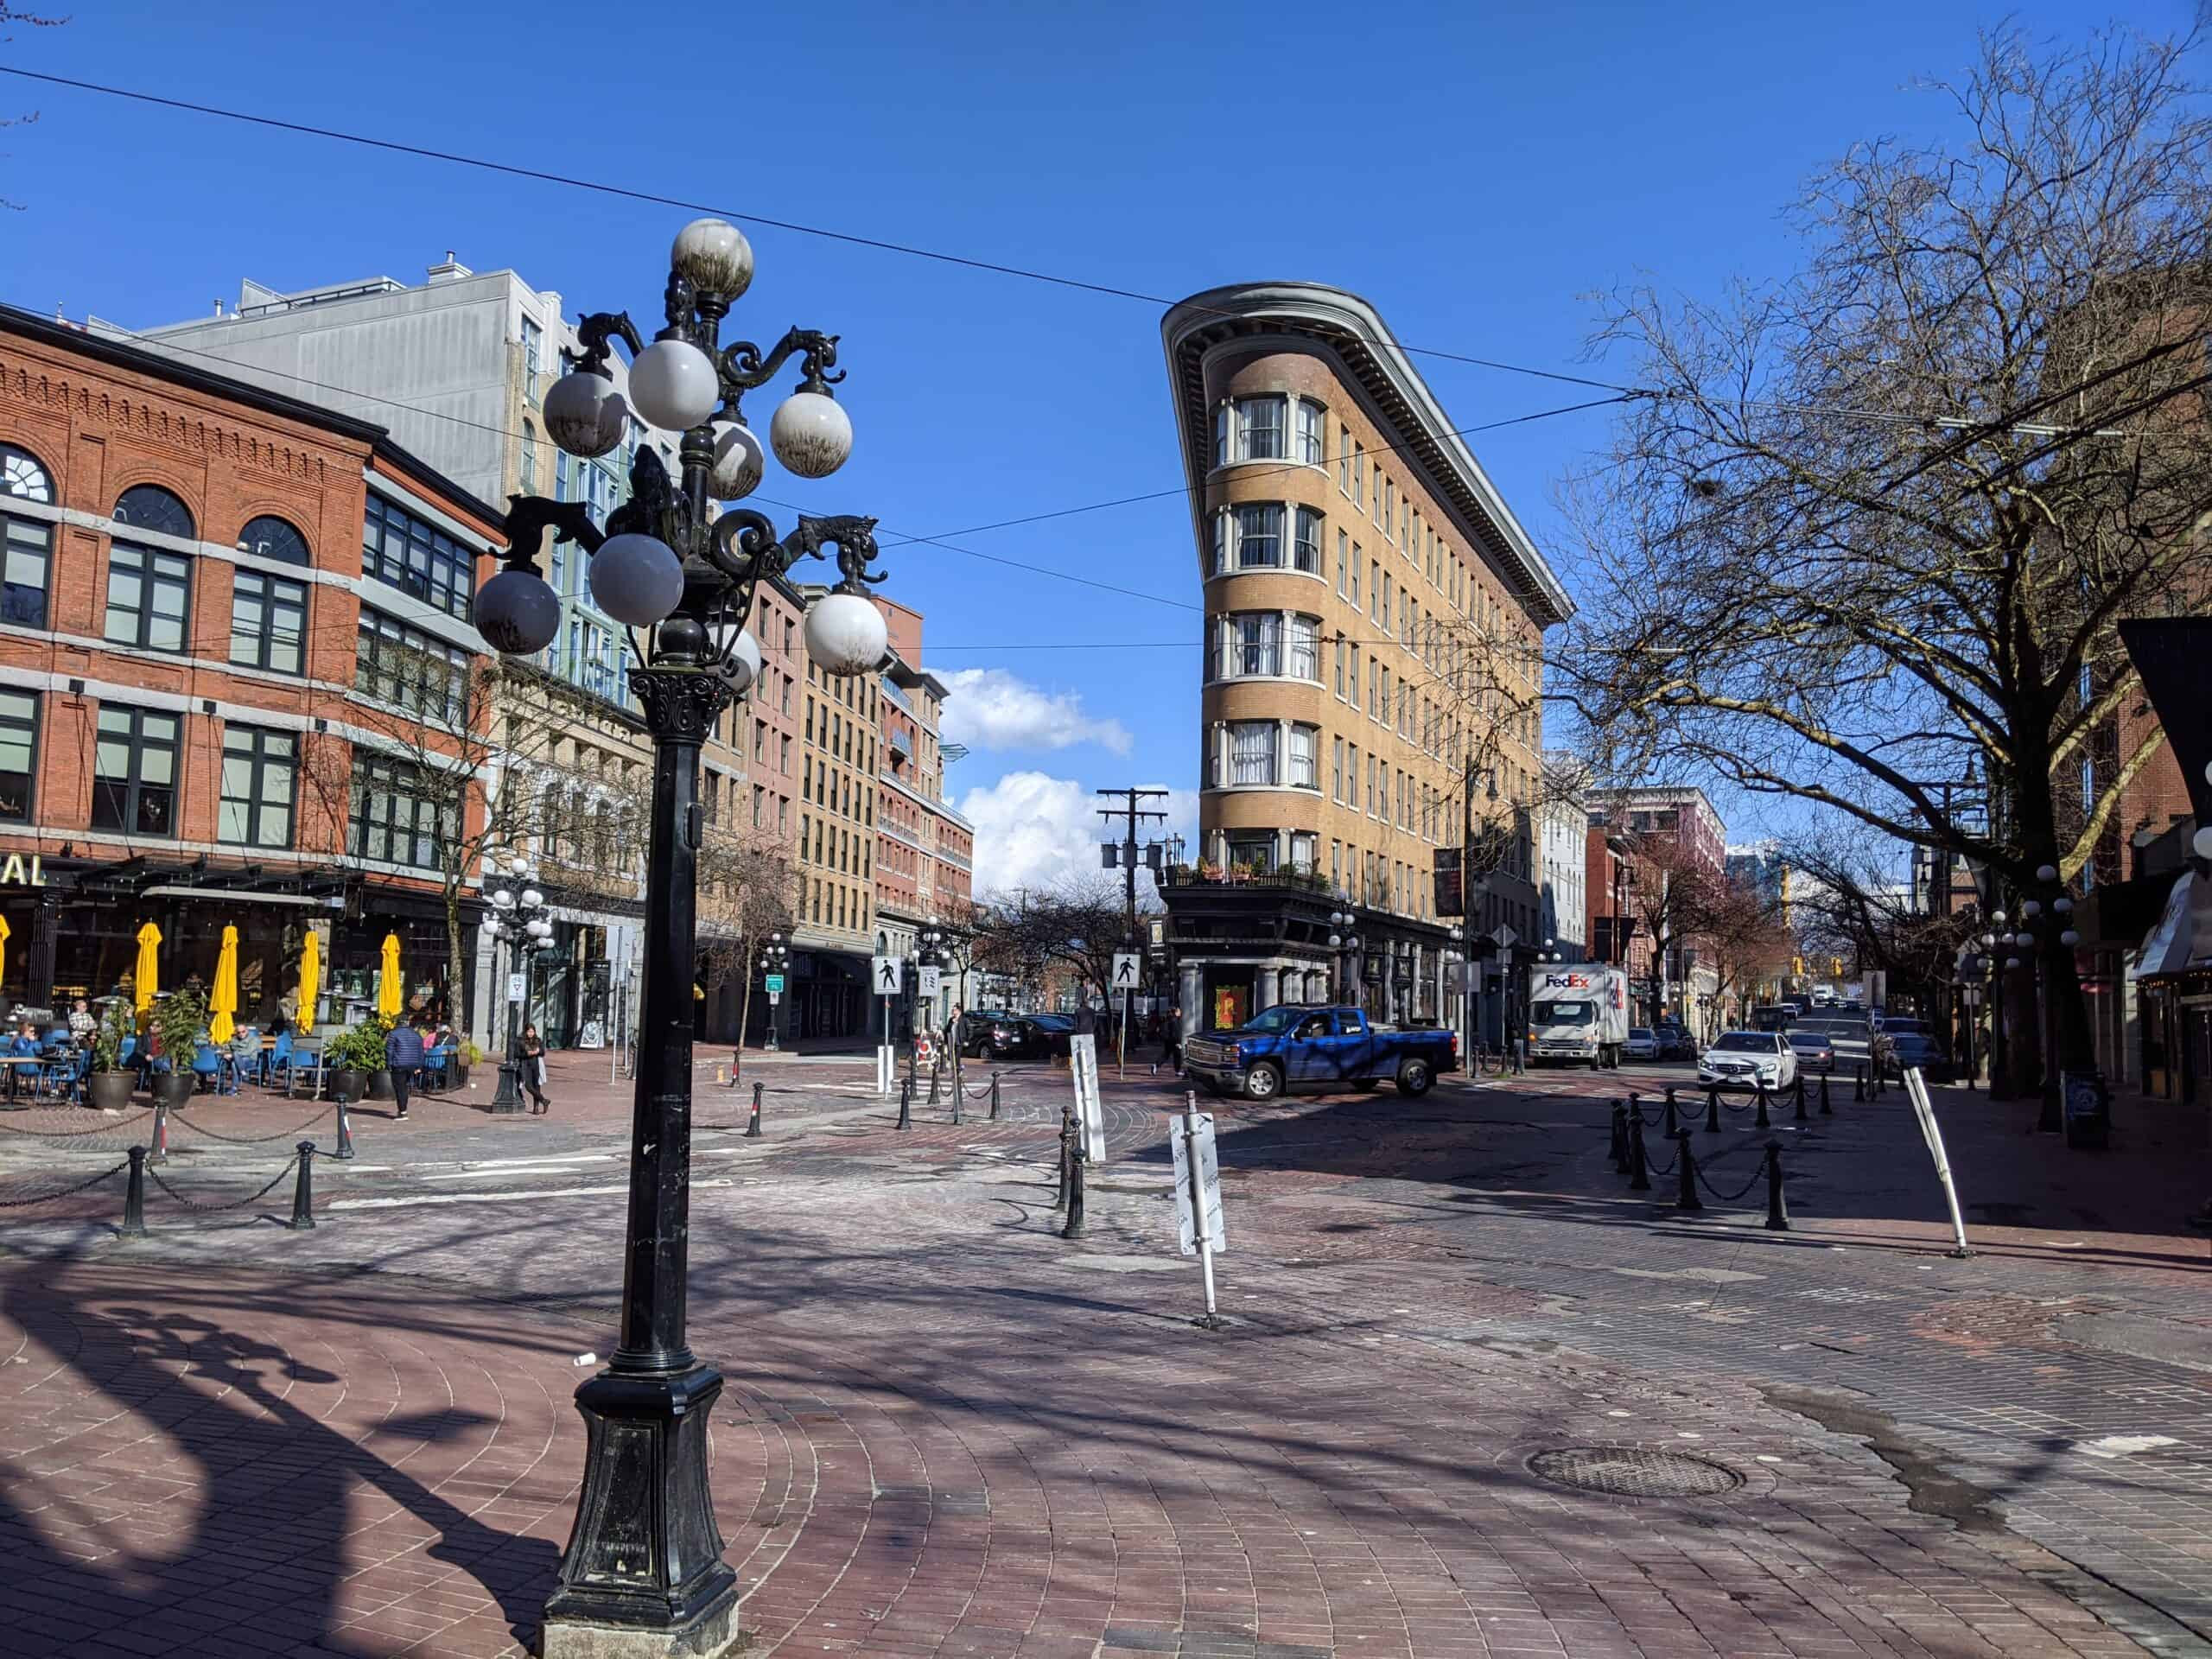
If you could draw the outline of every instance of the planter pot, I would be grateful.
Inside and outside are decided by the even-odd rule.
[[[87,1080],[88,1099],[92,1107],[107,1110],[122,1111],[129,1109],[135,1088],[136,1075],[129,1071],[92,1072]]]
[[[369,1081],[368,1074],[358,1071],[334,1069],[327,1073],[328,1091],[333,1099],[342,1099],[349,1103],[359,1101]]]
[[[466,1062],[455,1062],[451,1068],[454,1087],[458,1088],[465,1088],[468,1085],[469,1065]]]
[[[394,1098],[391,1071],[380,1068],[369,1074],[365,1098],[379,1101],[388,1101]]]
[[[189,1102],[194,1091],[195,1078],[193,1073],[188,1071],[181,1074],[173,1072],[159,1075],[153,1080],[152,1091],[156,1099],[174,1109],[182,1107]]]

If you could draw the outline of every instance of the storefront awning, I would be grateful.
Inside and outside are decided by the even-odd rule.
[[[336,893],[319,895],[189,885],[161,885],[140,890],[138,898],[173,897],[335,910],[344,909],[344,894]]]

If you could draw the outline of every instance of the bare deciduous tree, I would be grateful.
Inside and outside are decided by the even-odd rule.
[[[1641,288],[1614,296],[1598,340],[1635,354],[1642,388],[1606,461],[1566,489],[1601,596],[1572,634],[1553,684],[1580,709],[1609,778],[1689,766],[1739,787],[1817,804],[1889,835],[1982,861],[2016,890],[2048,864],[2072,876],[2089,856],[2120,791],[2156,753],[2155,732],[2117,763],[2084,808],[2082,762],[2138,687],[2114,638],[2119,619],[2205,606],[2201,525],[2212,502],[2212,428],[2205,420],[2203,340],[2212,306],[2212,118],[2182,75],[2183,42],[2114,35],[2043,57],[2011,32],[1986,38],[1976,69],[1945,94],[1959,117],[1956,144],[1860,143],[1813,180],[1798,210],[1809,254],[1796,276],[1712,303],[1672,302]],[[2066,1065],[2092,1065],[2089,1033],[2070,952],[2050,943],[2044,956]],[[1962,779],[1971,760],[1990,783],[1992,811],[1969,815],[1935,781]]]
[[[697,854],[698,945],[702,971],[709,994],[734,977],[741,988],[737,1039],[741,1046],[748,1026],[755,963],[772,933],[790,931],[796,913],[800,881],[787,844],[778,836],[761,830],[718,825],[710,827]]]

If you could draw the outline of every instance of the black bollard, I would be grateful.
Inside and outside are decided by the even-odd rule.
[[[895,1125],[896,1129],[905,1131],[911,1128],[911,1109],[912,1086],[912,1080],[910,1077],[901,1081],[899,1114]]]
[[[1834,1116],[1830,1096],[1830,1077],[1824,1072],[1821,1079],[1819,1113],[1823,1116]]]
[[[1807,1121],[1807,1085],[1804,1073],[1801,1071],[1796,1077],[1794,1116],[1796,1122],[1802,1122]]]
[[[1878,1062],[1872,1068],[1871,1098],[1878,1099],[1883,1097],[1885,1090],[1885,1081],[1883,1070]]]
[[[1080,1240],[1084,1236],[1085,1226],[1084,1206],[1084,1150],[1079,1143],[1072,1148],[1071,1156],[1069,1192],[1065,1221],[1059,1236],[1065,1240]]]
[[[1768,1212],[1765,1226],[1768,1230],[1789,1230],[1783,1190],[1783,1177],[1780,1155],[1781,1148],[1779,1142],[1770,1142],[1767,1148]]]
[[[1754,1127],[1758,1128],[1768,1128],[1771,1127],[1769,1111],[1767,1090],[1763,1078],[1757,1078],[1755,1082],[1755,1091],[1757,1104],[1757,1113]]]
[[[130,1166],[128,1173],[124,1217],[121,1229],[121,1235],[127,1237],[144,1237],[147,1230],[144,1223],[145,1164],[148,1148],[134,1145],[127,1150]]]
[[[963,1091],[958,1081],[953,1078],[951,1121],[956,1127],[963,1123]]]
[[[928,1105],[934,1106],[940,1103],[940,1070],[933,1064],[929,1080],[929,1093],[927,1102]]]
[[[1675,1208],[1685,1211],[1701,1211],[1703,1206],[1696,1190],[1694,1160],[1691,1147],[1691,1131],[1681,1128],[1675,1135],[1678,1148],[1680,1181]]]
[[[1062,1122],[1059,1133],[1056,1196],[1052,1207],[1056,1211],[1065,1209],[1069,1192],[1071,1135],[1071,1121],[1068,1111],[1064,1108]]]
[[[1629,1116],[1640,1122],[1643,1122],[1641,1111],[1640,1096],[1632,1090],[1628,1095],[1627,1109]]]
[[[351,1160],[355,1156],[346,1101],[340,1097],[335,1103],[337,1129],[336,1157],[342,1160]]]
[[[1001,1111],[1000,1074],[994,1072],[991,1077],[989,1116],[990,1121],[998,1121]]]
[[[1676,1137],[1681,1129],[1675,1085],[1666,1086],[1664,1102],[1662,1132],[1666,1138],[1672,1139]]]
[[[156,1099],[151,1141],[150,1158],[154,1163],[165,1163],[168,1160],[168,1110],[166,1103]]]
[[[1624,1105],[1618,1101],[1613,1103],[1611,1113],[1611,1127],[1609,1155],[1617,1171],[1625,1171],[1628,1161],[1626,1113]]]
[[[753,1084],[751,1109],[747,1128],[744,1132],[744,1138],[763,1138],[762,1122],[764,1084],[757,1080]]]
[[[1630,1191],[1646,1192],[1650,1189],[1641,1119],[1632,1117],[1628,1121]]]
[[[1719,1132],[1721,1127],[1718,1085],[1707,1089],[1707,1122],[1704,1127],[1707,1132]]]
[[[1862,1102],[1866,1099],[1866,1071],[1864,1066],[1854,1067],[1854,1080],[1853,1098],[1854,1102]]]
[[[317,1150],[313,1141],[302,1141],[297,1144],[297,1172],[292,1217],[289,1224],[293,1230],[313,1230],[316,1224],[312,1211],[312,1160]]]

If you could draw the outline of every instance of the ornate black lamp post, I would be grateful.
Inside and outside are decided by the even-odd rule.
[[[735,226],[703,219],[685,226],[673,245],[663,330],[645,346],[625,314],[594,314],[579,325],[585,358],[550,391],[543,407],[549,435],[569,454],[604,455],[621,440],[629,412],[682,437],[679,480],[642,446],[631,470],[632,498],[597,529],[582,504],[511,499],[509,550],[476,597],[475,624],[497,650],[523,655],[543,648],[558,629],[561,607],[535,564],[546,528],[588,553],[591,594],[602,611],[627,626],[638,665],[630,677],[655,744],[639,1043],[620,1334],[607,1366],[576,1390],[589,1440],[576,1520],[543,1620],[541,1659],[720,1654],[736,1636],[738,1587],[711,1510],[706,1458],[706,1424],[722,1379],[687,1347],[686,1322],[696,855],[703,825],[697,790],[700,747],[719,715],[753,685],[761,656],[745,628],[759,582],[833,545],[843,581],[808,611],[804,633],[810,658],[833,676],[874,671],[886,656],[886,624],[868,596],[873,518],[804,518],[780,540],[765,514],[737,505],[711,518],[709,502],[738,500],[760,482],[765,452],[741,417],[741,397],[798,356],[804,378],[770,423],[770,447],[788,471],[813,479],[835,472],[851,450],[850,423],[831,397],[836,337],[794,328],[766,353],[748,341],[721,346],[721,321],[752,280],[753,251]],[[632,352],[626,405],[607,369],[615,340]]]
[[[508,997],[505,1039],[498,1087],[488,1110],[499,1115],[523,1111],[521,1030],[528,1000],[528,960],[550,938],[554,928],[543,893],[536,887],[537,874],[526,854],[486,853],[484,861],[482,888],[492,908],[487,921],[495,942],[507,944],[510,979],[523,979],[522,995]]]
[[[764,976],[782,976],[786,973],[790,952],[780,931],[772,932],[768,944],[762,950],[762,966]],[[777,1014],[782,992],[780,988],[772,993],[764,1047],[768,1052],[779,1050],[779,1030]]]

